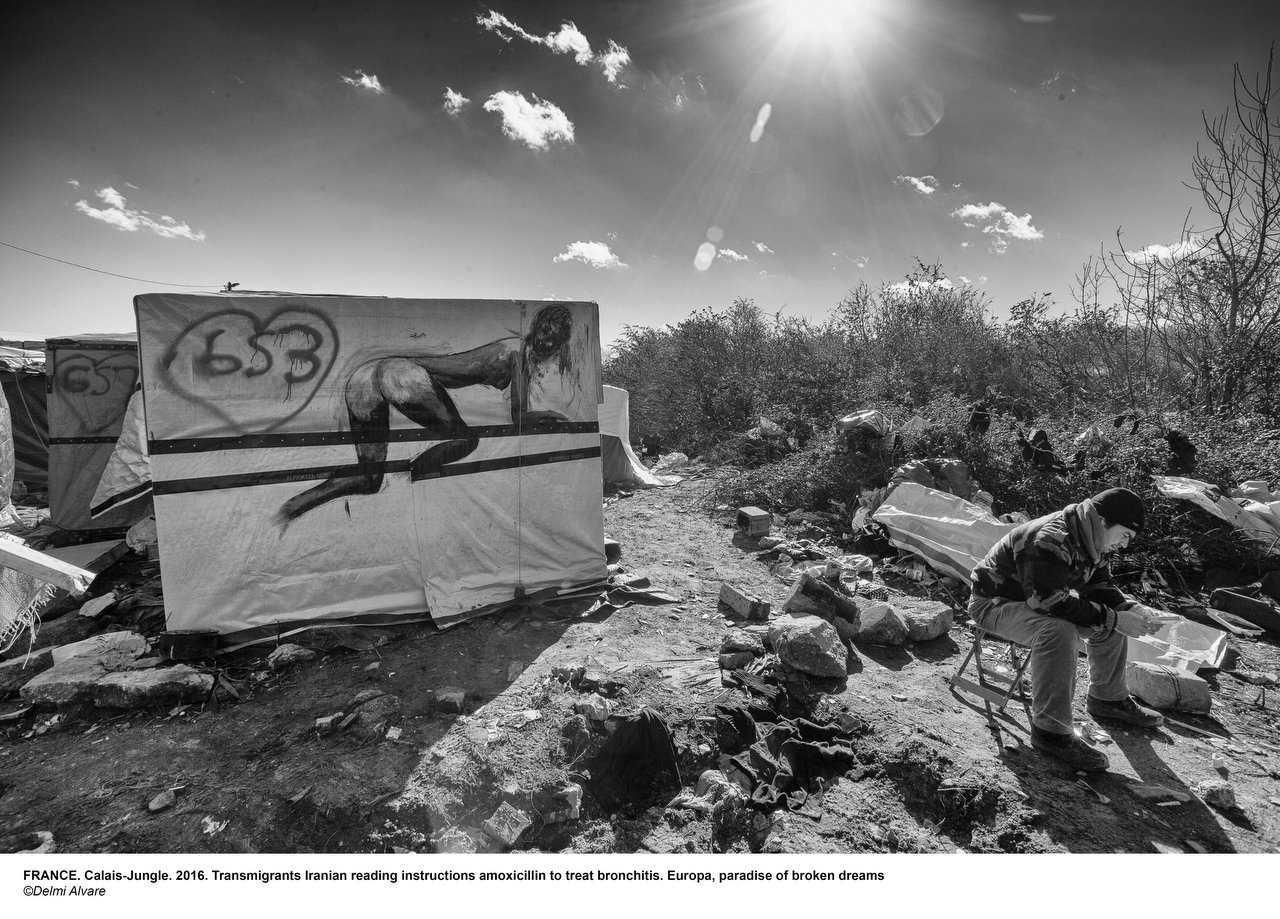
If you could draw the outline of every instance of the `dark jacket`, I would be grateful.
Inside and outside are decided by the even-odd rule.
[[[1114,610],[1130,601],[1111,583],[1111,573],[1100,551],[1105,524],[1090,500],[1014,527],[994,546],[972,572],[971,587],[975,596],[1022,601],[1039,613],[1064,619],[1079,626],[1113,628],[1115,623]]]

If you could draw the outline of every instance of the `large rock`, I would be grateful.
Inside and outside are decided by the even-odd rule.
[[[814,565],[802,572],[784,603],[784,611],[796,616],[815,615],[830,622],[837,618],[843,619],[857,627],[859,608],[853,595],[837,580],[829,580],[823,576],[823,569]]]
[[[0,664],[0,700],[5,699],[19,691],[21,687],[33,678],[53,665],[52,648],[46,648],[27,655]]]
[[[835,628],[824,619],[814,616],[783,616],[771,623],[769,633],[769,643],[784,664],[802,672],[824,677],[842,677],[846,675],[847,652]]]
[[[295,644],[286,644],[280,645],[271,652],[267,659],[268,666],[274,671],[279,671],[297,664],[308,662],[317,657],[317,652],[309,648],[305,648]]]
[[[114,672],[101,677],[90,689],[91,700],[98,706],[120,708],[141,708],[189,702],[199,702],[207,698],[213,689],[214,677],[184,664]]]
[[[88,638],[101,630],[102,625],[91,618],[76,616],[66,616],[53,621],[43,623],[37,628],[35,640],[29,645],[21,639],[5,652],[0,652],[0,658],[11,659],[20,659],[26,656],[28,650],[38,650],[49,647],[61,646]]]
[[[946,604],[938,601],[906,597],[894,599],[893,606],[906,622],[910,640],[919,642],[935,639],[947,633],[954,624],[954,615],[952,609]]]
[[[136,660],[147,651],[148,646],[145,638],[134,632],[113,632],[96,636],[77,643],[52,650],[53,666],[39,674],[25,684],[21,690],[22,697],[30,702],[46,702],[59,705],[93,701],[93,687],[110,674],[134,668]]]
[[[721,653],[746,652],[757,656],[765,653],[763,639],[758,634],[740,629],[735,629],[725,634],[720,649]]]
[[[881,602],[873,602],[864,605],[860,613],[860,626],[856,640],[868,644],[894,646],[904,645],[909,640],[909,632],[907,624],[903,616],[889,604]]]

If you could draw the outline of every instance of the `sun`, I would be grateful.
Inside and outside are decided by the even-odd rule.
[[[768,16],[779,35],[796,44],[835,44],[844,42],[871,27],[884,0],[771,0],[768,4]]]

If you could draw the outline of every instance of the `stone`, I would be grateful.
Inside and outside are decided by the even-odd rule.
[[[874,602],[863,605],[861,612],[861,621],[856,641],[868,644],[894,646],[902,646],[908,641],[909,635],[908,627],[902,616],[888,603]]]
[[[758,541],[758,548],[765,551],[774,549],[784,544],[786,540],[784,538],[776,536],[763,536]]]
[[[769,642],[784,664],[802,672],[825,677],[842,677],[846,675],[847,653],[834,627],[823,619],[815,616],[784,616],[770,623]]]
[[[515,681],[521,674],[524,670],[525,666],[523,662],[518,660],[513,660],[508,664],[507,671],[507,677],[508,681]]]
[[[824,578],[824,568],[813,566],[802,572],[784,603],[784,611],[796,615],[815,615],[830,621],[840,618],[852,623],[856,631],[859,620],[859,608],[855,598],[838,579],[838,565],[833,579]]]
[[[317,651],[294,644],[282,644],[272,651],[267,660],[268,666],[274,671],[279,671],[295,665],[313,660],[317,657]]]
[[[50,622],[44,622],[37,627],[36,634],[29,647],[26,641],[20,640],[6,651],[0,653],[0,658],[12,660],[24,657],[28,650],[32,651],[79,642],[101,631],[102,625],[92,618],[75,615],[68,615]]]
[[[96,682],[91,691],[92,700],[97,706],[122,708],[138,708],[201,701],[208,697],[214,686],[214,677],[184,664],[171,666],[109,673]]]
[[[1234,789],[1230,783],[1224,780],[1216,779],[1201,782],[1195,786],[1194,790],[1206,804],[1220,810],[1231,810],[1237,807]]]
[[[947,633],[954,625],[954,612],[945,602],[908,597],[896,598],[893,606],[906,623],[910,640],[917,642],[933,640]]]
[[[598,694],[593,693],[588,696],[575,702],[573,707],[575,713],[583,716],[590,721],[602,722],[608,719],[612,708],[609,701]]]
[[[720,654],[718,663],[721,669],[729,671],[746,667],[754,661],[756,656],[750,652],[744,651],[739,652],[725,652]]]
[[[147,649],[147,642],[142,636],[131,632],[113,632],[93,637],[71,645],[52,649],[51,656],[54,664],[21,687],[21,697],[30,702],[41,702],[62,705],[93,701],[93,688],[110,674],[129,669]]]
[[[461,713],[464,709],[466,693],[464,689],[450,686],[439,689],[436,693],[436,711],[453,714]]]
[[[387,695],[386,691],[376,688],[372,688],[363,690],[354,696],[345,707],[344,711],[352,711],[367,703],[379,698]]]
[[[760,635],[740,629],[733,629],[724,636],[720,649],[721,653],[747,652],[753,655],[762,655],[765,651],[763,641]]]
[[[514,846],[520,836],[532,823],[529,817],[506,802],[503,802],[491,817],[484,822],[483,829],[489,836],[507,847]]]
[[[30,654],[0,664],[0,700],[5,699],[19,691],[27,682],[53,665],[52,648],[45,648]]]
[[[173,806],[176,800],[176,793],[171,789],[166,789],[151,799],[147,806],[149,812],[154,813],[167,809]]]
[[[338,712],[330,715],[317,718],[315,722],[315,727],[318,732],[322,734],[331,733],[337,729],[338,724],[344,719],[344,712]]]
[[[719,603],[725,605],[739,617],[750,620],[768,620],[771,610],[771,604],[728,583],[722,583],[719,595]]]
[[[116,603],[116,597],[114,592],[109,592],[98,597],[93,598],[87,601],[78,609],[78,615],[92,619],[97,617]]]
[[[1128,661],[1125,671],[1126,683],[1131,693],[1152,707],[1204,714],[1209,713],[1212,703],[1209,684],[1197,675],[1168,666],[1139,661]]]

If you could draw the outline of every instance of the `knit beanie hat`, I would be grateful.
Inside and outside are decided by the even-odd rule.
[[[1139,496],[1127,488],[1110,488],[1094,496],[1092,500],[1095,507],[1108,524],[1124,526],[1137,532],[1141,532],[1145,522],[1145,508]]]

